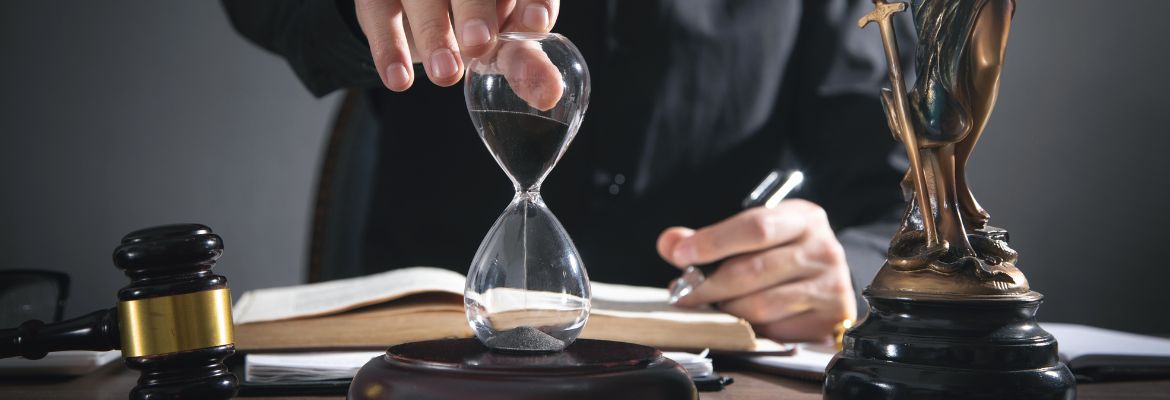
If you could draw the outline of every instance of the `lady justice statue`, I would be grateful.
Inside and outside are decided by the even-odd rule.
[[[918,37],[916,56],[918,81],[907,95],[902,90],[885,90],[883,95],[891,130],[896,138],[906,144],[912,165],[903,183],[903,190],[912,198],[901,228],[891,244],[887,266],[875,281],[874,290],[894,290],[924,293],[966,295],[1006,295],[1027,293],[1029,288],[1025,278],[1014,265],[1017,255],[1007,244],[1007,231],[988,227],[989,214],[975,200],[966,180],[966,164],[988,121],[997,97],[1005,50],[1015,5],[1015,0],[914,0],[913,11]],[[874,21],[871,17],[889,19],[892,14],[885,13],[905,5],[883,3],[863,21]],[[900,70],[897,58],[892,58],[891,71]],[[934,274],[898,274],[925,270]],[[888,44],[895,38],[882,36]]]
[[[988,226],[989,214],[976,202],[966,179],[966,165],[985,128],[997,98],[1006,47],[1016,0],[912,0],[912,12],[918,40],[915,54],[917,81],[908,91],[902,77],[893,17],[906,9],[908,4],[874,0],[875,8],[858,22],[861,27],[874,23],[879,26],[889,64],[891,87],[881,93],[892,135],[905,145],[911,165],[902,186],[909,203],[902,225],[892,241],[885,264],[863,294],[871,305],[866,319],[844,335],[842,350],[829,366],[824,391],[826,399],[864,398],[1033,399],[1070,399],[1076,396],[1072,373],[1057,359],[1056,340],[1036,324],[1034,316],[1043,295],[1030,290],[1025,276],[1016,268],[1017,254],[1008,245],[1008,231]]]

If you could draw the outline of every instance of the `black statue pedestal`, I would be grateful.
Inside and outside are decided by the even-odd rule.
[[[869,314],[861,324],[845,334],[842,351],[830,362],[824,387],[824,399],[1021,399],[1038,400],[1075,398],[1075,380],[1068,368],[1058,360],[1056,339],[1037,325],[1034,316],[1043,296],[1035,292],[1013,299],[975,298],[960,300],[949,299],[876,297],[868,289],[864,294],[870,305]]]
[[[600,340],[578,339],[562,352],[529,354],[492,352],[475,338],[437,340],[400,344],[389,348],[384,356],[374,358],[360,369],[350,387],[348,399],[463,399],[478,400],[501,399],[549,399],[564,400],[587,399],[698,399],[697,390],[683,368],[654,348],[627,343]]]

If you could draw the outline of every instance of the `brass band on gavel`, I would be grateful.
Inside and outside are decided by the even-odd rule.
[[[228,288],[137,300],[122,301],[117,304],[123,356],[134,357],[172,353],[231,344],[234,342],[230,292]]]

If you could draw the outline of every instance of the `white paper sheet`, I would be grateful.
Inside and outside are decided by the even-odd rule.
[[[42,376],[51,375],[70,376],[83,375],[121,358],[121,353],[118,349],[108,351],[63,351],[50,353],[44,358],[37,360],[30,360],[20,357],[0,359],[0,376]]]
[[[385,352],[375,351],[357,351],[353,352],[276,353],[257,353],[247,354],[245,360],[245,381],[253,383],[306,382],[352,378],[360,368],[372,358],[381,356]],[[710,375],[713,371],[712,361],[705,352],[698,354],[679,352],[663,352],[664,356],[672,359],[681,364],[692,378]]]
[[[1070,360],[1086,355],[1116,355],[1137,356],[1170,357],[1170,339],[1142,335],[1082,325],[1061,323],[1040,323],[1041,327],[1056,337],[1061,355]]]
[[[680,364],[687,372],[691,378],[699,378],[708,376],[714,373],[713,362],[708,356],[709,350],[705,350],[698,354],[683,352],[663,352],[663,356],[672,360]]]
[[[245,356],[245,381],[255,383],[301,382],[344,379],[352,378],[360,368],[372,358],[380,356],[385,352],[377,351],[357,351],[355,352],[326,352],[275,354],[252,353]]]

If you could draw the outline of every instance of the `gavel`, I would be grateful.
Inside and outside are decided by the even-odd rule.
[[[26,321],[16,328],[0,330],[0,358],[20,356],[30,359],[41,359],[50,352],[68,350],[121,350],[126,366],[142,373],[130,395],[130,399],[228,399],[236,394],[239,382],[222,361],[235,352],[230,295],[225,276],[213,274],[211,270],[223,251],[222,239],[207,226],[196,224],[175,224],[144,229],[128,233],[114,251],[113,262],[132,280],[129,285],[119,290],[117,306],[72,319],[48,324],[38,320]]]

